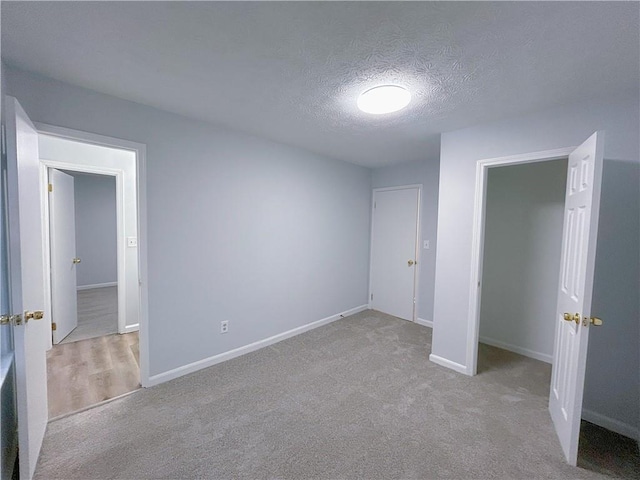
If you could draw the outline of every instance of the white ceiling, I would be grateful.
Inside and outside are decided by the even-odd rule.
[[[464,2],[351,2],[251,2],[165,2],[2,2],[2,58],[7,64],[118,97],[234,128],[354,163],[373,167],[412,160],[438,158],[439,133],[621,90],[640,88],[639,6],[637,2]],[[356,98],[363,90],[381,83],[396,83],[408,87],[415,98],[406,110],[383,116],[370,116],[356,110]]]

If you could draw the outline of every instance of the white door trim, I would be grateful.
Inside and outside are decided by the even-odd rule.
[[[149,350],[148,325],[147,245],[146,171],[146,145],[139,143],[67,128],[34,122],[38,132],[49,135],[91,144],[133,151],[136,155],[136,168],[137,178],[136,189],[137,197],[138,245],[139,323],[140,378],[142,387],[149,387]],[[116,176],[116,186],[117,231],[119,239],[124,231],[124,214],[123,189],[125,172],[121,169],[77,164],[72,162],[59,162],[48,160],[41,160],[42,188],[47,188],[48,178],[47,172],[49,168],[61,168],[67,170]],[[118,329],[121,334],[136,330],[133,326],[125,327],[124,306],[124,292],[118,290]],[[118,262],[118,283],[124,286],[124,242],[118,242],[117,252]],[[50,267],[48,227],[47,230],[44,248],[46,268]],[[46,279],[47,303],[46,308],[51,309],[51,289],[50,280],[46,274]],[[42,210],[48,223],[48,201]]]
[[[398,186],[374,188],[372,189],[371,212],[370,247],[369,275],[368,302],[368,308],[372,309],[372,292],[373,288],[372,281],[373,252],[374,234],[374,228],[375,218],[374,220],[375,209],[376,193],[381,192],[399,190],[414,189],[418,189],[418,201],[416,217],[416,248],[415,255],[416,267],[414,270],[414,291],[413,296],[414,300],[412,321],[417,322],[417,307],[419,299],[419,282],[420,276],[419,271],[421,267],[420,249],[421,227],[421,216],[422,184],[411,184]]]
[[[477,363],[480,313],[481,285],[483,262],[485,218],[486,214],[486,192],[488,172],[489,168],[511,165],[519,165],[567,158],[576,147],[569,147],[557,149],[481,160],[477,162],[476,171],[475,194],[472,240],[471,274],[470,283],[470,297],[467,332],[467,344],[465,373],[470,376],[477,375]]]

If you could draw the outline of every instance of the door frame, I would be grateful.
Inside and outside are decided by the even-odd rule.
[[[481,287],[483,264],[486,210],[486,193],[489,168],[566,159],[577,147],[573,146],[557,149],[481,160],[477,161],[476,170],[475,193],[472,239],[470,289],[470,296],[467,332],[467,364],[464,373],[470,376],[477,375],[477,365],[480,315]]]
[[[149,386],[149,348],[148,325],[147,238],[146,166],[146,145],[140,143],[42,123],[33,122],[39,133],[75,141],[82,143],[127,150],[135,152],[136,166],[137,246],[138,272],[138,326],[125,327],[125,303],[126,293],[123,288],[118,288],[118,332],[123,333],[139,330],[140,381],[143,388]],[[41,189],[47,190],[49,169],[54,168],[80,172],[114,176],[116,180],[116,229],[119,240],[124,235],[125,209],[123,198],[124,183],[127,175],[126,171],[118,168],[99,166],[91,166],[71,162],[63,162],[40,159],[41,178]],[[45,232],[43,249],[46,272],[50,272],[49,204],[46,194],[43,198],[43,227]],[[119,286],[125,284],[125,246],[123,241],[117,241],[117,273]],[[49,275],[45,275],[45,299],[48,316],[51,320],[51,280]]]
[[[418,189],[418,196],[416,218],[415,258],[414,279],[414,289],[413,296],[414,300],[413,309],[412,321],[417,324],[417,307],[419,299],[419,282],[420,276],[419,272],[421,264],[420,253],[421,223],[421,218],[422,184],[411,184],[389,187],[372,188],[371,213],[370,243],[369,276],[369,284],[367,300],[368,308],[372,309],[372,292],[373,288],[372,279],[373,253],[374,237],[375,211],[376,193],[390,191],[412,189]]]
[[[41,178],[45,183],[44,190],[49,182],[51,169],[97,174],[105,176],[115,177],[116,183],[116,238],[122,239],[125,231],[125,206],[122,200],[125,171],[120,169],[80,165],[70,162],[62,162],[44,159],[40,159]],[[45,272],[51,272],[51,247],[50,204],[49,198],[46,194],[43,198],[42,210],[44,217],[47,221],[47,227],[44,231],[45,248],[44,253]],[[117,288],[118,312],[118,334],[128,333],[139,330],[137,325],[126,327],[126,301],[127,293],[125,288]],[[124,245],[118,240],[117,245],[117,284],[120,286],[125,284],[125,264]],[[46,317],[53,321],[52,308],[52,287],[51,274],[46,277],[46,291],[45,308],[47,312],[51,312]]]

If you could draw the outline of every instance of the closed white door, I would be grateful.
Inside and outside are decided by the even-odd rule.
[[[416,278],[418,221],[420,194],[420,189],[416,186],[403,188],[374,190],[374,204],[372,228],[371,279],[371,291],[370,296],[371,308],[406,320],[414,321],[415,307],[415,288]]]
[[[43,233],[41,206],[42,192],[39,175],[38,134],[32,123],[15,98],[7,96],[6,102],[8,210],[10,243],[9,248],[9,265],[11,292],[11,307],[13,315],[22,315],[20,323],[14,326],[16,381],[16,399],[18,416],[19,468],[21,480],[32,478],[41,447],[48,419],[47,394],[46,350],[50,333],[49,322],[41,320],[44,303]]]
[[[556,333],[550,394],[549,409],[567,462],[576,466],[581,416],[589,329],[592,324],[598,324],[600,320],[592,319],[591,305],[598,224],[603,155],[603,139],[601,133],[596,133],[569,155],[564,219],[561,264],[556,315]]]
[[[76,256],[75,221],[74,177],[58,170],[52,169],[49,173],[50,190],[49,194],[50,216],[51,270],[52,304],[52,320],[56,326],[53,332],[53,343],[59,343],[73,330],[77,327],[77,292],[76,269],[81,260]]]

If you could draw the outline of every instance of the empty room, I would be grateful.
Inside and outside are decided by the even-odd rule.
[[[1,2],[2,192],[0,196],[2,479],[445,478],[639,478],[640,463],[640,3],[627,2]]]

